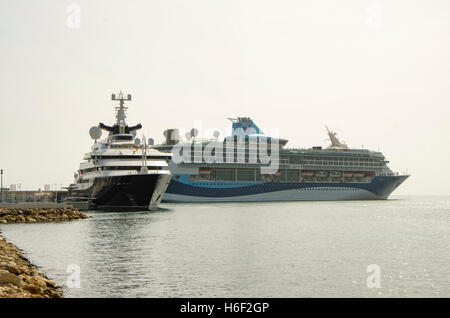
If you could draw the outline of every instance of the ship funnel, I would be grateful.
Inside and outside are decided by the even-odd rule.
[[[252,119],[248,117],[238,117],[236,118],[228,118],[233,124],[232,123],[232,128],[233,136],[234,136],[240,133],[238,132],[242,132],[246,135],[257,134],[264,134],[262,130],[260,130],[258,126],[254,123]]]
[[[178,143],[180,139],[179,136],[179,130],[177,129],[168,129],[164,131],[165,140],[165,144],[170,145],[174,145]]]

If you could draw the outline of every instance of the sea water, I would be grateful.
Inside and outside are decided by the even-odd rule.
[[[160,211],[124,213],[87,212],[93,218],[60,223],[24,224],[6,224],[1,226],[2,235],[23,250],[32,263],[36,264],[52,280],[65,288],[65,297],[450,297],[450,197],[424,196],[393,196],[390,200],[372,201],[183,204],[162,204]]]

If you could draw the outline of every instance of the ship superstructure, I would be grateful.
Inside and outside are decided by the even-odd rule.
[[[357,200],[386,199],[410,175],[402,175],[395,173],[387,166],[388,162],[381,152],[364,149],[352,149],[340,140],[335,133],[327,129],[331,145],[324,149],[319,146],[306,149],[293,149],[285,148],[288,140],[265,135],[249,117],[230,118],[233,123],[231,136],[224,138],[224,149],[228,141],[236,141],[233,145],[235,151],[234,160],[240,156],[241,160],[227,161],[225,151],[222,160],[212,162],[196,155],[195,149],[208,149],[213,141],[191,140],[187,142],[191,148],[189,155],[191,160],[169,163],[173,178],[164,196],[163,201],[186,202],[244,201],[285,201],[308,200]],[[265,173],[263,167],[268,166],[254,153],[256,148],[252,146],[251,140],[257,138],[267,144],[276,143],[278,148],[277,170]],[[176,130],[165,131],[166,142],[154,148],[171,153],[180,142]],[[186,142],[182,142],[185,148]]]
[[[119,106],[115,107],[116,113],[116,121],[111,127],[102,123],[90,129],[91,138],[95,140],[90,152],[84,155],[83,160],[74,176],[76,181],[68,187],[69,193],[69,201],[76,202],[87,202],[87,209],[114,210],[152,210],[157,208],[172,177],[167,163],[171,158],[171,154],[160,152],[154,149],[149,149],[148,144],[144,137],[142,142],[136,135],[138,130],[142,128],[142,125],[128,126],[126,122],[126,114],[127,108],[124,103],[131,100],[131,95],[125,96],[121,93],[117,95],[112,94],[112,101],[119,101]],[[101,141],[102,130],[108,132],[107,137]],[[149,144],[153,143],[150,138]]]

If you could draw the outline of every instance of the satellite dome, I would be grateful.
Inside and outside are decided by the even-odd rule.
[[[196,128],[192,128],[190,132],[190,135],[193,137],[197,137],[198,133],[198,130]]]
[[[148,140],[148,144],[150,145],[154,145],[154,139],[153,138],[149,138]]]
[[[213,135],[216,139],[217,138],[220,136],[220,132],[216,130],[217,131],[214,131]]]
[[[89,133],[91,137],[91,138],[96,140],[100,138],[102,134],[102,132],[100,128],[96,126],[94,126],[90,128]]]
[[[135,138],[134,142],[136,146],[137,145],[140,145],[141,142],[139,138]]]

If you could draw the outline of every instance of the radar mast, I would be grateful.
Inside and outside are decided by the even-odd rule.
[[[115,101],[119,101],[119,106],[114,107],[116,112],[116,123],[112,126],[108,126],[102,123],[99,123],[98,127],[109,132],[109,136],[120,134],[131,134],[135,139],[136,130],[141,129],[143,125],[139,124],[132,126],[128,126],[126,123],[126,112],[128,108],[124,106],[125,101],[131,101],[131,95],[127,93],[126,98],[121,90],[118,95],[114,94],[111,95],[111,100]]]
[[[117,97],[116,94],[112,94],[111,99],[111,100],[115,101],[119,101],[119,106],[115,107],[116,111],[116,118],[117,120],[116,124],[120,127],[119,133],[123,134],[124,132],[125,134],[126,121],[125,123],[126,115],[126,111],[128,107],[125,107],[124,104],[125,101],[131,101],[131,96],[129,93],[125,98],[121,90]]]

